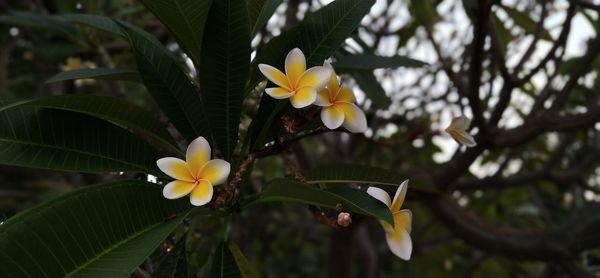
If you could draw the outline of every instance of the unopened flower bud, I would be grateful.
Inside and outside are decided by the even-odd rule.
[[[349,213],[346,212],[342,212],[338,214],[337,222],[340,226],[347,227],[352,223],[352,219]]]
[[[268,82],[265,80],[262,81],[258,83],[258,84],[254,89],[255,92],[260,94],[261,93],[265,90],[266,87]]]

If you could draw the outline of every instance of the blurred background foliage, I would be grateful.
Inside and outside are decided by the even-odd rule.
[[[228,228],[251,264],[266,277],[591,277],[600,274],[600,223],[599,114],[598,81],[600,41],[598,37],[600,3],[589,0],[487,1],[469,0],[378,0],[360,26],[333,57],[343,82],[352,86],[358,94],[359,103],[367,112],[370,130],[364,135],[331,132],[315,135],[291,146],[295,159],[302,169],[340,163],[355,163],[391,169],[408,177],[415,186],[435,186],[444,197],[421,196],[410,192],[406,206],[413,211],[413,258],[406,263],[389,253],[382,230],[376,220],[356,217],[350,229],[334,230],[315,221],[310,211],[301,205],[281,204],[262,205],[235,215]],[[102,15],[130,22],[150,32],[192,68],[168,30],[136,0],[75,1],[71,0],[0,0],[0,95],[2,99],[27,99],[49,95],[86,94],[118,96],[160,114],[140,83],[100,79],[46,82],[59,72],[84,67],[136,69],[127,41],[110,34],[62,20],[55,15],[78,13]],[[2,166],[0,170],[0,221],[61,193],[124,175],[120,173],[101,175],[65,173]],[[251,44],[256,53],[273,37],[297,25],[309,13],[330,2],[319,0],[284,0]],[[223,228],[220,219],[200,216],[186,223],[188,263],[201,271]],[[365,70],[351,61],[342,63],[348,54],[404,55],[428,63],[429,67]],[[270,180],[288,175],[280,157],[260,159],[240,189],[246,193],[256,192]],[[452,116],[462,114],[473,118],[478,147],[466,150],[439,131],[449,123]],[[241,130],[246,131],[260,101],[260,94],[251,94],[245,101]],[[151,259],[133,274],[143,278],[157,263]],[[159,258],[170,246],[166,243],[152,258]],[[478,30],[484,30],[484,39],[478,38]],[[488,14],[479,7],[489,5]],[[473,99],[481,100],[474,108]]]

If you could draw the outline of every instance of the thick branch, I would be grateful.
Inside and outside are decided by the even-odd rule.
[[[476,21],[474,27],[474,35],[472,51],[469,70],[469,84],[471,85],[467,94],[469,102],[473,115],[473,122],[475,126],[477,126],[482,134],[487,134],[487,128],[483,113],[479,96],[479,89],[481,84],[482,66],[484,58],[485,44],[489,22],[489,18],[491,9],[491,4],[489,0],[481,0],[475,2],[477,6]]]
[[[595,229],[600,228],[600,205],[590,206],[559,228],[549,228],[538,231],[520,231],[508,226],[502,226],[482,220],[467,212],[453,201],[446,197],[429,200],[428,206],[433,213],[455,234],[468,243],[482,250],[515,258],[534,260],[567,260],[575,258],[580,251],[600,246],[600,237]]]
[[[493,145],[496,147],[512,147],[527,143],[532,139],[545,132],[553,131],[566,132],[574,131],[588,128],[600,120],[600,106],[596,106],[588,108],[588,112],[578,114],[562,116],[555,112],[548,111],[520,126],[500,133],[494,137]]]

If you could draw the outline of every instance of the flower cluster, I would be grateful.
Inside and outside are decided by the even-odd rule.
[[[265,91],[268,95],[276,99],[284,99],[289,98],[293,107],[298,108],[303,108],[312,104],[323,107],[321,113],[321,118],[325,126],[330,129],[335,129],[343,125],[347,129],[352,132],[361,133],[367,131],[367,124],[365,115],[362,110],[354,104],[356,100],[353,92],[351,88],[346,86],[340,86],[337,76],[331,65],[325,61],[324,66],[316,66],[307,70],[305,57],[300,49],[296,48],[287,53],[285,64],[285,74],[276,68],[272,66],[260,63],[259,68],[264,76],[279,87],[267,88]]]

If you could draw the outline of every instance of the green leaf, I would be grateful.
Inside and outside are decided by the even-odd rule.
[[[209,277],[214,278],[232,278],[243,277],[240,269],[234,256],[231,251],[227,242],[222,242],[217,248],[214,253],[213,258],[211,269]]]
[[[187,261],[185,247],[185,237],[170,250],[162,260],[155,272],[153,272],[151,277],[162,278],[168,277],[173,278],[188,278]]]
[[[238,133],[244,90],[248,75],[250,56],[250,27],[245,2],[240,0],[220,0],[214,2],[209,13],[203,43],[201,58],[202,62],[199,74],[202,94],[205,107],[215,141],[225,159],[229,159],[235,148],[238,138]]]
[[[238,267],[239,268],[243,278],[256,278],[260,277],[260,276],[256,270],[251,266],[247,259],[243,254],[239,247],[235,242],[231,241],[230,241],[228,245],[230,251],[234,257]]]
[[[284,0],[246,0],[250,22],[252,27],[251,36],[253,37],[266,25],[268,21],[275,12],[277,8]]]
[[[525,13],[514,8],[501,5],[502,8],[514,22],[514,24],[522,29],[529,34],[535,34],[538,30],[538,24]],[[541,38],[548,41],[553,41],[551,36],[547,29],[544,28],[541,35]]]
[[[34,13],[26,12],[13,12],[9,15],[0,15],[0,23],[22,26],[46,30],[50,32],[58,35],[68,39],[72,41],[76,41],[77,34],[75,29],[68,23],[62,21],[52,16],[43,15],[39,15]]]
[[[196,88],[180,64],[175,59],[174,55],[165,48],[152,36],[140,29],[123,22],[119,22],[122,30],[128,37],[134,52],[139,72],[146,87],[159,106],[182,135],[191,142],[199,136],[203,136],[211,141],[210,131],[200,96]]]
[[[380,184],[398,186],[408,178],[401,175],[394,171],[382,168],[359,165],[333,165],[331,166],[324,166],[308,170],[303,172],[307,183],[311,184],[330,183],[351,183],[374,184]],[[421,186],[417,187],[411,184],[408,190],[413,190],[431,193],[435,193],[437,191],[430,187]]]
[[[133,134],[108,122],[80,113],[50,109],[41,109],[24,106],[5,108],[0,108],[0,164],[56,170],[88,172],[129,171],[147,172],[156,175],[163,176],[156,166],[156,161],[159,157],[158,153],[151,147]]]
[[[298,41],[298,45],[304,52],[309,66],[322,65],[325,59],[329,58],[342,44],[359,25],[362,19],[370,10],[375,1],[373,0],[338,0],[331,3],[312,14],[308,14],[299,28]]]
[[[400,30],[399,35],[399,40],[397,46],[398,50],[399,49],[403,47],[406,46],[407,42],[415,35],[418,29],[421,25],[419,21],[417,20],[411,20],[411,22],[406,25]]]
[[[106,96],[82,95],[63,95],[43,98],[20,102],[10,106],[11,107],[19,105],[63,110],[76,112],[89,115],[115,124],[132,130],[137,133],[147,136],[154,141],[176,153],[182,154],[173,138],[163,126],[163,124],[147,111],[120,99]],[[7,108],[0,108],[1,111]]]
[[[160,185],[137,181],[123,181],[86,187],[64,195],[58,198],[21,213],[9,219],[0,226],[0,277],[128,277],[177,226],[191,208],[187,199],[174,201],[163,198]]]
[[[379,82],[376,78],[372,71],[353,71],[352,75],[358,86],[364,91],[366,95],[373,103],[373,107],[384,109],[388,108],[391,104],[391,100],[387,95],[385,91]]]
[[[277,114],[290,106],[289,102],[283,101],[278,101],[264,94],[260,103],[258,112],[251,123],[248,130],[250,148],[253,152],[264,146],[270,135],[270,128],[275,119]]]
[[[45,82],[49,83],[69,80],[86,79],[94,79],[117,80],[121,80],[128,81],[139,82],[140,80],[139,74],[134,70],[126,69],[104,68],[82,68],[84,69],[79,69],[65,72],[61,72],[55,75]]]
[[[341,58],[336,62],[332,64],[336,72],[346,72],[356,70],[372,70],[380,68],[397,68],[401,67],[414,68],[427,66],[427,63],[404,56],[397,56],[385,57],[372,54],[356,54],[354,55],[348,55]]]
[[[324,207],[335,208],[337,204],[341,204],[345,210],[370,216],[386,221],[389,223],[393,223],[392,215],[388,207],[363,191],[347,187],[334,187],[326,189],[319,189],[313,186],[302,183],[289,179],[275,179],[268,184],[266,189],[262,193],[259,199],[249,204],[249,205],[258,203],[278,201],[293,202],[314,205]]]
[[[205,23],[213,0],[142,0],[142,2],[169,30],[174,36],[184,51],[187,53],[197,66],[200,65],[200,57]]]
[[[88,14],[63,14],[57,16],[69,22],[74,23],[85,25],[91,27],[107,32],[115,34],[122,37],[125,37],[125,35],[121,30],[119,26],[111,18],[104,16]]]
[[[499,46],[502,52],[502,53],[506,53],[509,44],[512,40],[512,35],[511,35],[509,30],[505,27],[505,25],[503,21],[499,19],[495,12],[492,15],[492,22],[494,27],[500,44]]]

